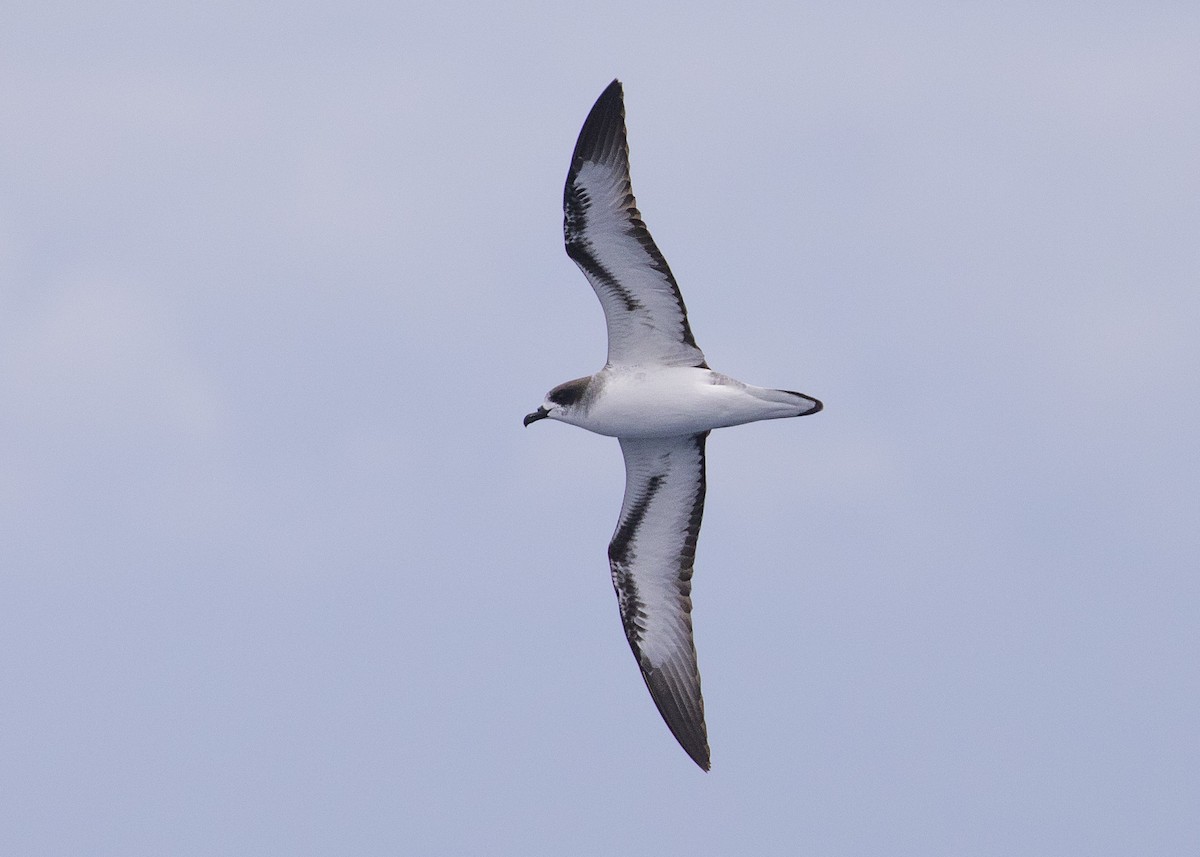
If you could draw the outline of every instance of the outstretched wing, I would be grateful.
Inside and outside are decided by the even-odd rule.
[[[668,727],[686,752],[703,770],[709,770],[710,762],[696,654],[693,641],[690,595],[694,558],[705,498],[705,433],[690,436],[620,440],[626,467],[626,487],[619,521],[609,548],[610,565],[625,632],[649,691]]]
[[[621,83],[615,79],[595,103],[580,132],[564,190],[564,236],[567,253],[583,271],[601,301],[608,329],[608,364],[616,365],[706,366],[704,356],[693,339],[680,291],[665,260],[643,222],[632,195]]]

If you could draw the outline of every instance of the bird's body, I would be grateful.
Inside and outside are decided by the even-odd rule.
[[[813,400],[800,394],[749,385],[703,367],[637,366],[609,366],[593,375],[566,384],[582,386],[583,392],[575,408],[556,417],[561,421],[607,436],[622,438],[656,438],[696,434],[714,429],[763,420],[798,416],[812,411]]]
[[[564,238],[568,255],[579,265],[601,301],[608,329],[608,361],[600,372],[555,386],[538,409],[524,418],[525,426],[546,417],[619,439],[626,466],[626,487],[618,523],[609,546],[609,563],[625,633],[655,704],[680,745],[701,768],[709,769],[709,751],[691,621],[691,579],[706,490],[705,445],[710,430],[744,423],[817,413],[822,402],[799,393],[748,385],[710,369],[691,332],[681,294],[665,260],[642,221],[631,190],[621,85],[615,79],[595,103],[580,133],[564,190]]]

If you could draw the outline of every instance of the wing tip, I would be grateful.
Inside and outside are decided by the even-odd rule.
[[[610,113],[614,108],[623,114],[623,85],[618,78],[614,78],[604,89],[594,104],[591,112],[596,112],[598,108]]]
[[[711,761],[709,748],[707,742],[700,752],[693,752],[684,747],[685,751],[688,752],[689,757],[695,762],[702,771],[707,772],[711,771]]]
[[[685,753],[704,771],[709,771],[711,766],[710,750],[704,714],[704,704],[700,686],[700,677],[695,668],[695,656],[693,648],[691,660],[693,672],[689,682],[682,688],[669,679],[663,671],[640,663],[642,674],[651,696],[665,724]]]
[[[573,156],[571,175],[575,174],[583,162],[612,163],[619,160],[625,149],[625,115],[623,99],[623,87],[619,79],[614,78],[597,99],[587,117],[579,134]]]
[[[706,772],[711,771],[711,755],[703,720],[700,720],[699,733],[687,735],[687,740],[672,728],[674,736],[684,751],[700,769]]]

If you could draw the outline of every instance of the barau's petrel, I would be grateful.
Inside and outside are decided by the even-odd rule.
[[[822,402],[803,394],[748,385],[710,369],[690,330],[682,296],[667,264],[643,222],[632,195],[621,83],[615,79],[597,100],[580,131],[566,182],[564,196],[564,236],[567,253],[580,267],[601,301],[608,330],[608,360],[601,372],[555,386],[538,409],[524,418],[525,427],[546,417],[619,439],[626,467],[626,486],[619,520],[607,552],[625,633],[652,697],[668,727],[690,757],[705,771],[711,766],[691,619],[691,580],[705,494],[705,441],[711,429],[761,420],[801,416],[822,410]]]

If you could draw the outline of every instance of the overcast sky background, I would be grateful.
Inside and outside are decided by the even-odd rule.
[[[0,23],[0,853],[16,855],[1070,855],[1189,854],[1200,850],[1200,97],[1200,8],[1194,3],[611,4],[131,3],[8,2]],[[624,479],[617,443],[559,424],[520,425],[552,385],[599,369],[606,348],[600,305],[561,247],[561,191],[575,137],[593,101],[614,76],[625,82],[634,186],[643,215],[682,286],[697,339],[714,367],[750,382],[804,391],[827,403],[819,417],[720,430],[709,441],[709,496],[693,596],[714,769],[701,774],[661,724],[622,635],[605,559]]]

